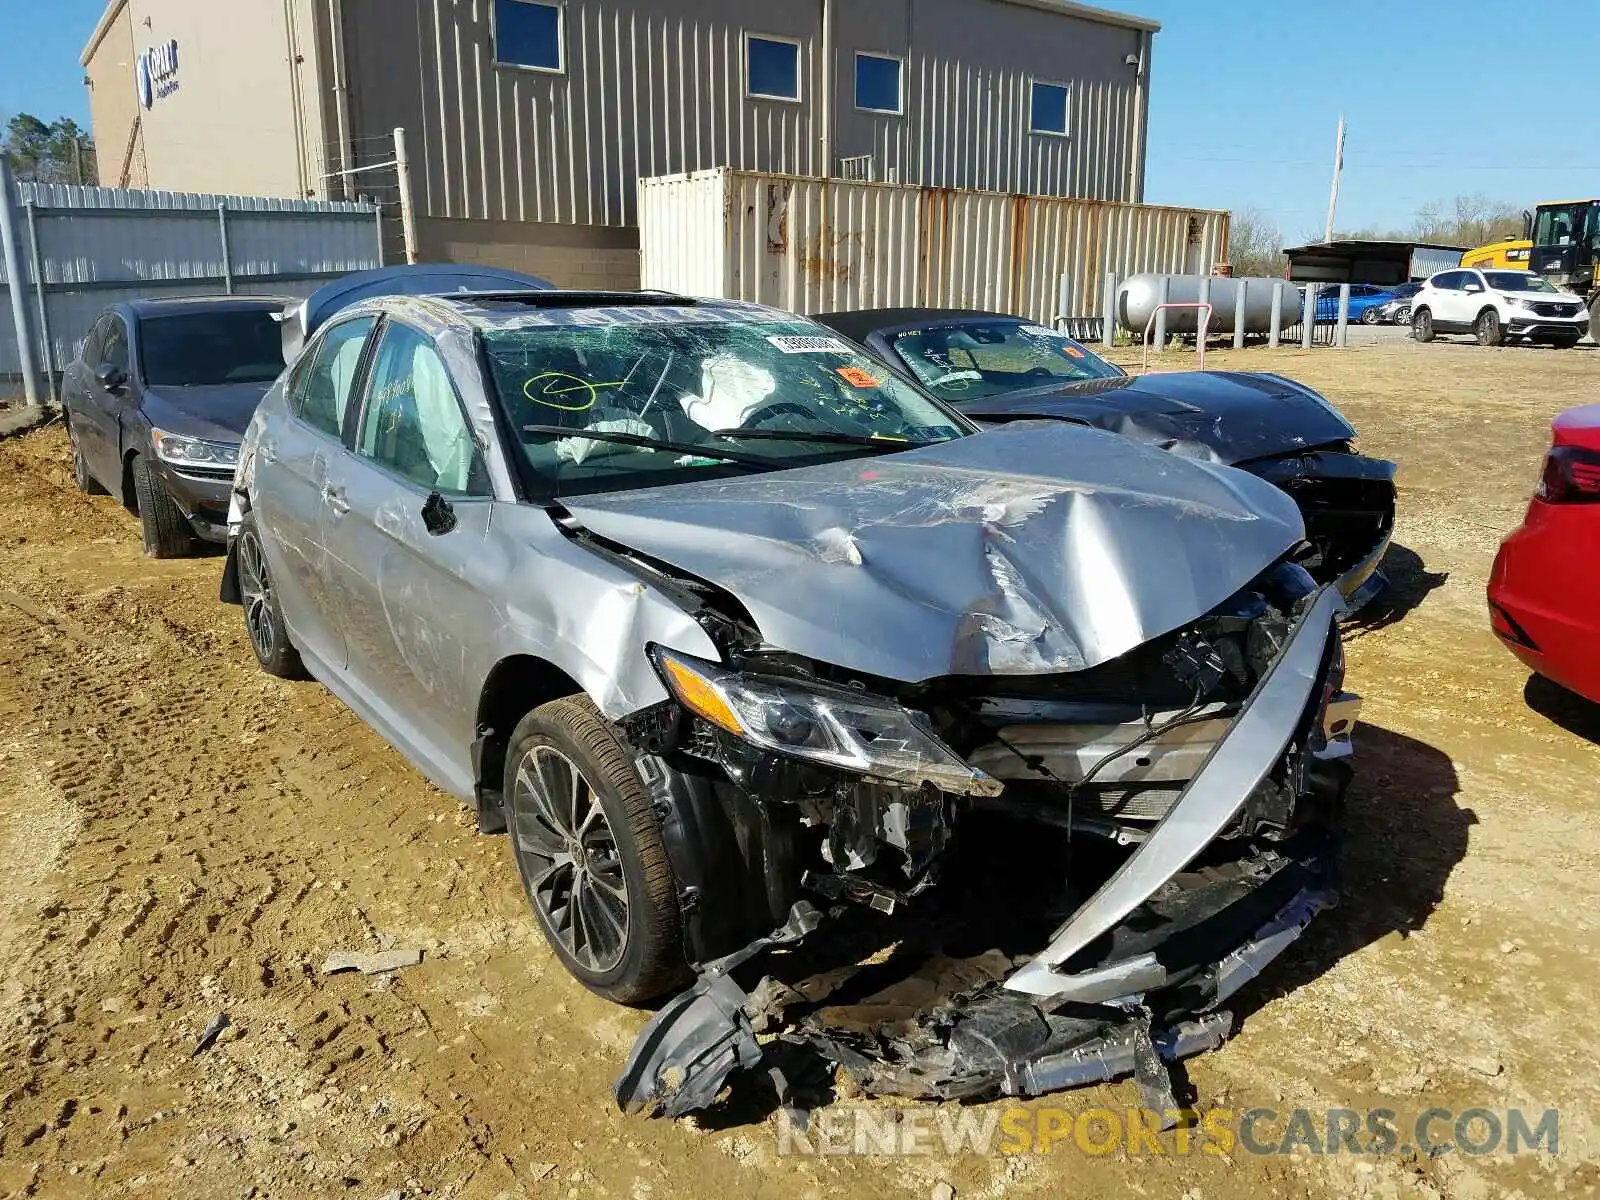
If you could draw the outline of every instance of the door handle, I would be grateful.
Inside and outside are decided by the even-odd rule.
[[[322,496],[326,504],[337,514],[342,516],[349,511],[350,505],[346,498],[344,489],[329,485],[325,485],[322,491]]]
[[[278,458],[274,443],[263,441],[257,445],[257,455],[264,463],[275,464]]]

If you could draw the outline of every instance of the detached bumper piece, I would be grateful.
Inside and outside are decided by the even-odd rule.
[[[1221,1005],[1291,944],[1319,911],[1336,903],[1334,834],[1315,824],[1271,845],[1226,833],[1249,825],[1253,806],[1283,764],[1289,764],[1301,794],[1338,806],[1349,774],[1323,729],[1330,714],[1349,726],[1359,702],[1335,691],[1336,623],[1344,604],[1332,585],[1308,599],[1278,657],[1166,815],[1099,889],[1075,909],[1042,952],[1007,976],[1003,954],[999,970],[972,972],[958,988],[918,1009],[886,1016],[882,1006],[820,1008],[821,1001],[843,981],[829,972],[793,987],[768,979],[746,992],[730,974],[767,949],[794,944],[818,926],[822,916],[802,902],[778,932],[704,968],[696,985],[664,1006],[641,1034],[614,1091],[623,1109],[676,1117],[711,1105],[734,1074],[804,1053],[839,1066],[867,1093],[938,1099],[1031,1096],[1132,1074],[1147,1108],[1176,1109],[1167,1072],[1170,1062],[1220,1045],[1233,1026]],[[776,995],[807,1014],[790,1023],[775,1019]],[[770,1024],[788,1028],[777,1037],[757,1037]]]

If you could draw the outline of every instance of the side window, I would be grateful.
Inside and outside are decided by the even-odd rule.
[[[430,338],[412,328],[393,322],[386,325],[369,377],[357,448],[359,454],[427,490],[453,494],[488,494],[480,454],[447,371]]]
[[[110,315],[102,315],[94,324],[85,339],[81,349],[82,360],[92,370],[98,367],[103,360],[101,356],[106,330],[110,322]]]
[[[1433,279],[1432,284],[1435,289],[1446,291],[1459,290],[1462,284],[1463,278],[1463,272],[1447,272]]]
[[[129,361],[128,337],[125,324],[120,317],[112,316],[106,331],[100,357],[101,364],[110,364],[124,372],[128,371]]]
[[[288,402],[292,411],[309,425],[335,438],[340,438],[364,345],[375,324],[376,317],[361,317],[338,324],[328,329],[316,347],[297,366],[289,387]]]

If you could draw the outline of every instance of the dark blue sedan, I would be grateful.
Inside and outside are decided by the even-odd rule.
[[[1350,289],[1348,320],[1368,324],[1380,324],[1384,319],[1382,308],[1397,297],[1392,290],[1369,284],[1351,284]],[[1328,284],[1319,289],[1317,301],[1316,318],[1318,323],[1337,322],[1340,284]]]
[[[264,393],[284,368],[279,317],[291,300],[271,297],[204,297],[133,301],[110,307],[99,316],[64,375],[63,396],[77,484],[87,493],[111,493],[140,518],[145,552],[160,559],[190,552],[196,539],[225,542],[228,501],[240,439]]]

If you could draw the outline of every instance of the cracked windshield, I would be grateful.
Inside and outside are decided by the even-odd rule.
[[[953,404],[1014,391],[1085,380],[1120,377],[1124,372],[1055,330],[999,318],[988,325],[966,322],[958,326],[907,331],[895,337],[895,349],[928,390]]]
[[[530,491],[538,497],[677,483],[711,473],[776,470],[845,455],[892,453],[965,435],[969,427],[845,342],[809,322],[697,322],[691,309],[659,313],[673,325],[648,323],[496,329],[483,333],[495,389],[518,439]]]

